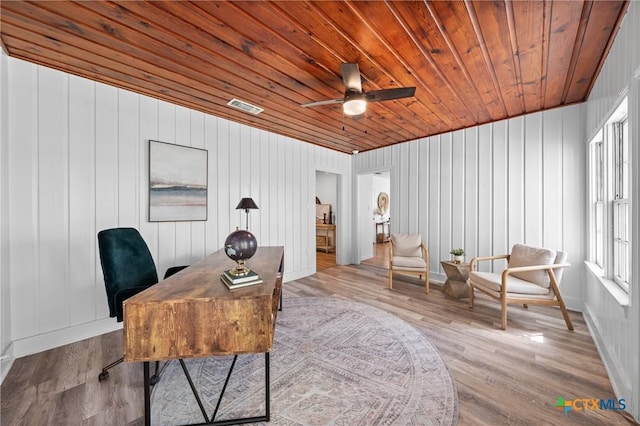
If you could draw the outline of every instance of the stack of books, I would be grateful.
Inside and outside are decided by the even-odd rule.
[[[231,274],[231,270],[227,270],[220,276],[223,283],[224,282],[229,289],[234,289],[253,285],[260,284],[263,282],[261,278],[255,272],[250,270],[247,274],[240,276],[235,276]]]

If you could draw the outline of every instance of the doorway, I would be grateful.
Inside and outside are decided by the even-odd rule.
[[[338,194],[339,174],[322,171],[316,171],[316,214],[315,218],[316,226],[316,271],[330,268],[337,265],[337,239],[339,235],[336,219],[339,207],[338,202]]]
[[[386,268],[388,263],[388,243],[391,231],[391,171],[387,169],[358,175],[357,188],[357,201],[358,235],[357,239],[358,247],[358,261],[368,265]]]

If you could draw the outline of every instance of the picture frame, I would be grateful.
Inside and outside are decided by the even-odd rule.
[[[152,140],[149,140],[149,197],[148,201],[149,209],[148,214],[149,222],[198,221],[206,221],[208,209],[208,150]]]

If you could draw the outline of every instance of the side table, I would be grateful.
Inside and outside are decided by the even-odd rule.
[[[316,250],[324,250],[326,254],[331,251],[335,251],[336,247],[336,224],[316,224]]]
[[[375,230],[376,238],[376,243],[382,243],[390,241],[390,220],[382,222],[375,222],[376,232]]]
[[[469,287],[467,283],[470,267],[470,263],[456,263],[452,261],[441,261],[441,264],[447,276],[447,279],[443,285],[442,290],[445,294],[454,298],[467,298],[468,296]]]

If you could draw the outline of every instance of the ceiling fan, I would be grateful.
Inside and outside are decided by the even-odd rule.
[[[359,68],[357,63],[341,63],[341,69],[342,77],[345,88],[345,93],[343,98],[312,102],[301,104],[302,107],[311,107],[339,103],[343,103],[343,110],[345,114],[356,118],[360,118],[366,110],[367,102],[377,102],[405,98],[414,96],[416,87],[405,87],[388,89],[376,90],[364,93],[361,86],[361,78]]]

